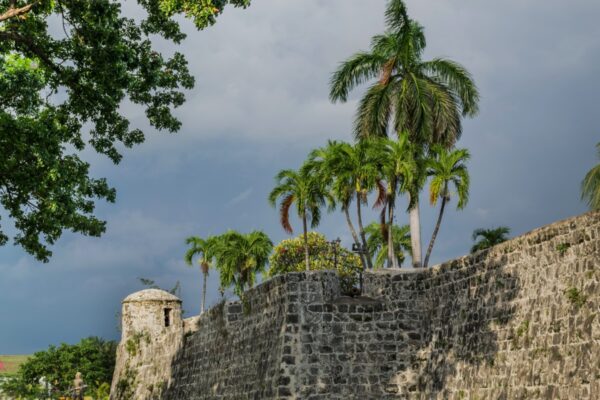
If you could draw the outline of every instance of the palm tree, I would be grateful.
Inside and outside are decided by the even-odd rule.
[[[342,143],[332,148],[328,170],[336,179],[336,183],[340,186],[335,190],[340,192],[349,199],[354,198],[356,205],[356,210],[360,241],[363,249],[368,250],[362,215],[362,206],[368,204],[368,196],[378,185],[385,159],[385,141],[376,138],[360,141],[353,145],[348,143]],[[371,255],[365,254],[365,258],[368,268],[372,268]]]
[[[214,257],[213,250],[215,241],[213,236],[206,239],[203,239],[197,236],[191,236],[186,239],[186,243],[191,246],[185,254],[185,261],[190,267],[192,264],[192,260],[194,256],[199,255],[200,257],[198,261],[203,277],[203,285],[201,307],[201,313],[205,311],[207,280],[212,259]]]
[[[269,195],[269,202],[274,207],[276,206],[278,199],[281,199],[280,206],[280,221],[283,228],[286,232],[292,234],[293,230],[290,221],[289,211],[292,205],[295,204],[298,217],[302,220],[303,226],[306,271],[310,270],[308,239],[308,220],[310,220],[311,227],[314,228],[319,225],[321,214],[321,209],[325,204],[329,196],[323,183],[317,177],[312,175],[305,169],[301,169],[299,172],[291,170],[282,170],[276,177],[276,185]]]
[[[241,298],[246,287],[253,287],[255,280],[256,274],[264,271],[268,262],[268,258],[273,248],[273,244],[269,237],[262,231],[254,231],[248,234],[244,234],[234,231],[229,231],[224,234],[219,236],[214,239],[212,250],[214,253],[220,275],[221,287],[224,289],[234,284],[234,292]]]
[[[355,188],[348,174],[341,175],[335,174],[334,167],[336,167],[334,156],[340,151],[339,148],[344,145],[339,142],[330,140],[325,147],[318,148],[312,151],[302,168],[307,173],[316,176],[318,180],[322,182],[329,193],[330,205],[330,209],[337,207],[338,203],[343,212],[352,237],[355,244],[360,246],[361,242],[351,218],[350,213],[350,207],[354,198]],[[360,253],[359,254],[364,269],[368,267],[364,254]]]
[[[435,205],[439,197],[442,200],[438,217],[428,248],[424,262],[424,267],[426,268],[440,227],[446,203],[450,200],[450,193],[449,186],[452,182],[456,190],[458,198],[457,209],[463,209],[468,201],[469,188],[470,178],[465,163],[469,160],[470,155],[467,149],[458,149],[450,150],[440,145],[435,145],[432,149],[433,156],[429,161],[428,173],[432,178],[430,184],[430,204]]]
[[[396,262],[390,264],[388,247],[389,245],[389,236],[387,224],[383,227],[380,223],[374,222],[365,227],[367,235],[367,245],[370,253],[374,258],[373,264],[375,268],[382,268],[387,259],[389,268],[392,264],[396,268],[400,268],[405,258],[404,251],[410,252],[410,229],[408,225],[400,226],[394,224],[392,228],[393,236],[394,257],[396,258]]]
[[[587,199],[587,203],[589,207],[593,210],[600,210],[600,164],[598,164],[589,171],[582,182],[582,199]],[[596,145],[598,153],[598,157],[600,158],[600,142]]]
[[[473,233],[472,237],[475,242],[471,249],[471,253],[474,253],[480,250],[486,249],[501,243],[509,239],[507,236],[510,232],[510,228],[503,226],[497,228],[491,229],[476,229]],[[482,238],[477,242],[478,237]]]
[[[357,86],[377,78],[360,101],[354,126],[354,132],[357,139],[376,136],[386,136],[391,127],[396,134],[405,131],[409,133],[410,140],[424,149],[435,143],[449,147],[453,146],[462,133],[461,116],[474,116],[478,110],[478,92],[470,74],[463,66],[451,60],[440,58],[422,62],[421,57],[426,44],[423,28],[416,22],[409,19],[403,0],[390,0],[386,12],[386,33],[373,37],[370,51],[357,53],[341,64],[332,77],[330,87],[330,97],[331,101],[347,101],[349,92]],[[410,210],[413,266],[419,267],[421,263],[421,248],[418,192],[421,188],[417,186],[411,193]]]
[[[415,180],[415,177],[417,165],[413,157],[413,150],[411,144],[409,143],[407,134],[400,134],[398,140],[385,140],[386,146],[384,150],[384,161],[382,171],[382,176],[385,180],[387,184],[385,188],[385,197],[380,197],[382,208],[382,227],[387,229],[386,235],[388,242],[386,247],[388,252],[388,266],[399,267],[398,263],[398,259],[394,254],[396,246],[392,245],[394,242],[394,231],[393,226],[396,197],[399,193],[406,193],[409,188],[409,184]],[[386,205],[387,207],[387,223],[385,223],[386,217]],[[379,187],[383,190],[383,185]]]

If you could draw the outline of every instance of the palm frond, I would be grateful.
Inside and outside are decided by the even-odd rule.
[[[501,243],[507,240],[507,236],[510,232],[510,228],[503,226],[499,226],[501,227],[490,229],[477,229],[473,231],[472,239],[475,241],[480,237],[482,238],[471,247],[471,253],[481,250],[483,250]]]
[[[359,52],[352,56],[347,60],[343,62],[333,74],[330,81],[330,92],[329,96],[332,102],[340,101],[346,102],[350,91],[357,86],[377,76],[386,60],[377,54],[365,52]]]
[[[391,82],[387,84],[377,83],[371,86],[361,100],[356,115],[354,125],[354,135],[357,140],[361,140],[372,137],[387,137],[387,129],[393,110],[393,106],[392,97],[397,83]]]
[[[426,72],[433,75],[436,80],[442,83],[457,94],[461,102],[461,108],[463,116],[475,116],[478,112],[479,93],[471,74],[460,64],[451,60],[440,58],[436,58],[430,61],[422,63],[421,68]]]
[[[409,21],[409,19],[406,6],[403,0],[391,0],[388,4],[385,13],[385,19],[386,25],[389,30],[398,31],[404,29]]]
[[[289,212],[290,208],[295,201],[295,197],[293,194],[289,194],[281,203],[280,210],[280,222],[285,232],[292,234],[293,230],[290,223],[289,216]]]
[[[426,95],[431,105],[431,115],[432,123],[431,136],[428,142],[442,144],[448,148],[452,147],[458,140],[462,133],[462,125],[459,110],[460,106],[454,94],[446,87],[428,78],[422,78],[424,83],[423,87],[427,94]]]
[[[385,208],[385,206],[387,203],[387,188],[383,181],[378,179],[376,184],[377,190],[377,197],[374,203],[373,204],[373,208],[377,208],[381,207]]]

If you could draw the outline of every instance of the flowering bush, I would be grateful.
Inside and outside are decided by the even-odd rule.
[[[315,232],[308,232],[309,261],[311,270],[336,270],[341,279],[342,291],[346,293],[350,291],[356,285],[358,278],[358,273],[362,268],[360,259],[357,255],[342,247],[328,242],[323,234]],[[266,275],[269,277],[289,272],[300,272],[306,270],[304,255],[304,239],[302,234],[294,238],[283,240],[273,250],[273,252],[269,259],[270,268]]]

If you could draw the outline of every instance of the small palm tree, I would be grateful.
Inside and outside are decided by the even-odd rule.
[[[354,197],[355,190],[351,180],[347,174],[341,175],[335,173],[336,162],[336,155],[344,144],[339,142],[329,140],[327,146],[312,150],[307,160],[302,167],[306,173],[316,176],[324,185],[329,193],[330,204],[328,208],[333,209],[339,205],[344,215],[353,240],[356,245],[360,246],[361,242],[351,217],[350,214],[350,207]],[[364,254],[360,253],[359,255],[364,268],[367,268],[367,264]]]
[[[396,198],[399,193],[406,193],[409,189],[409,184],[415,180],[417,165],[413,157],[413,150],[408,138],[408,134],[401,134],[397,140],[390,139],[385,141],[386,145],[384,152],[384,159],[382,171],[382,176],[387,184],[385,188],[385,195],[382,199],[382,221],[385,222],[385,209],[387,205],[387,223],[383,223],[382,226],[387,228],[386,236],[388,243],[386,246],[388,253],[388,265],[398,269],[398,259],[394,254],[396,247],[393,245],[395,232],[393,226]]]
[[[306,169],[302,169],[298,172],[293,170],[282,170],[276,177],[276,185],[269,195],[269,202],[274,208],[280,198],[280,221],[283,228],[287,233],[292,234],[293,230],[291,225],[289,212],[292,205],[296,204],[296,212],[298,216],[302,221],[303,227],[306,271],[310,270],[308,239],[308,225],[309,219],[312,229],[319,225],[321,214],[321,208],[325,206],[328,195],[324,183],[319,180],[317,176],[313,176]]]
[[[471,247],[471,253],[474,253],[480,250],[486,249],[501,243],[509,239],[507,236],[510,232],[510,228],[503,226],[497,228],[491,229],[477,229],[473,232],[472,239],[477,242]],[[478,241],[476,240],[480,237],[482,238]]]
[[[221,287],[224,288],[234,285],[234,291],[238,296],[242,297],[245,289],[253,287],[256,278],[256,274],[264,271],[268,262],[268,258],[273,248],[273,244],[269,237],[262,231],[254,231],[248,234],[244,234],[234,231],[229,231],[215,238],[211,250],[214,254],[220,275]]]
[[[449,150],[441,145],[435,145],[432,149],[433,156],[429,161],[428,173],[432,178],[430,184],[430,204],[435,205],[439,197],[442,200],[439,215],[428,248],[424,262],[424,267],[426,268],[440,227],[446,203],[450,200],[450,193],[449,186],[452,182],[456,190],[458,197],[457,209],[463,209],[468,201],[469,186],[470,178],[465,163],[469,160],[470,156],[468,150],[464,149]]]
[[[362,206],[368,204],[368,195],[377,187],[380,180],[385,158],[385,143],[383,139],[374,138],[360,141],[353,145],[348,143],[342,143],[332,148],[329,169],[330,173],[334,175],[339,186],[336,190],[346,195],[352,194],[348,199],[354,198],[355,202],[359,236],[363,248],[368,250],[362,212]],[[365,258],[368,267],[372,269],[371,256],[366,253]]]
[[[589,207],[593,210],[600,210],[600,164],[598,164],[589,171],[582,182],[582,199],[586,200]],[[598,157],[600,158],[600,142],[596,145],[598,153]]]
[[[373,264],[375,269],[383,267],[386,260],[388,260],[388,267],[392,265],[396,268],[400,268],[405,258],[404,251],[410,252],[411,245],[410,240],[410,229],[408,225],[401,226],[395,225],[391,228],[393,235],[394,256],[397,262],[390,264],[388,247],[389,245],[388,229],[387,224],[383,226],[379,223],[373,222],[366,227],[367,239],[367,245],[370,253],[374,258]]]
[[[198,261],[203,277],[203,285],[201,307],[201,313],[205,311],[206,298],[207,284],[207,280],[212,260],[214,256],[213,252],[214,244],[214,237],[208,237],[207,239],[203,239],[197,236],[191,236],[186,239],[186,243],[191,246],[185,254],[185,261],[190,267],[192,264],[193,257],[200,256]]]

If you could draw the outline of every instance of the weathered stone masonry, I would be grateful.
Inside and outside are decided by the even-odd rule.
[[[295,273],[276,277],[249,291],[244,304],[236,302],[219,305],[203,315],[181,321],[176,298],[151,300],[157,293],[140,292],[124,302],[123,332],[111,398],[184,400],[209,399],[600,399],[600,390],[600,213],[590,213],[544,227],[490,249],[425,270],[382,270],[365,275],[365,297],[355,299],[340,296],[339,281],[333,272]],[[164,327],[164,308],[171,308],[171,327]]]

